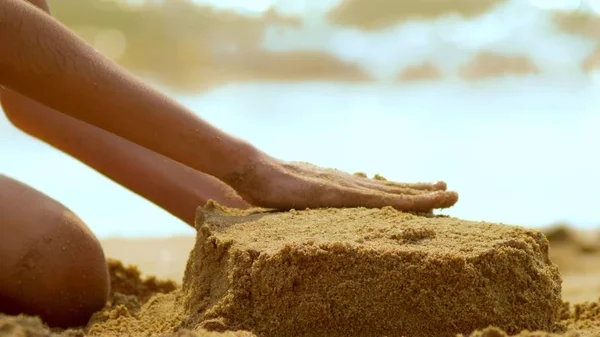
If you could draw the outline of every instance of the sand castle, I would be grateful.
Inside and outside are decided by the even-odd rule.
[[[189,259],[181,287],[166,294],[156,294],[141,306],[132,304],[132,297],[116,295],[106,310],[97,314],[83,331],[87,334],[104,336],[133,335],[222,336],[314,336],[454,336],[493,326],[512,334],[525,330],[559,331],[565,327],[557,323],[565,313],[561,297],[561,280],[558,270],[548,257],[549,243],[542,233],[517,227],[481,222],[471,222],[452,218],[416,216],[391,209],[333,209],[294,211],[277,213],[260,210],[241,211],[227,209],[211,203],[197,211],[197,239]],[[473,336],[501,336],[491,330]]]
[[[469,222],[447,218],[420,217],[389,209],[334,209],[270,214],[266,213],[244,214],[211,204],[197,213],[198,240],[188,263],[182,290],[187,293],[186,307],[188,312],[201,313],[185,321],[188,328],[200,327],[212,330],[249,330],[260,336],[450,336],[494,325],[512,333],[525,329],[544,330],[552,329],[562,303],[560,298],[561,280],[557,269],[548,259],[548,242],[541,233],[514,227],[478,222]]]

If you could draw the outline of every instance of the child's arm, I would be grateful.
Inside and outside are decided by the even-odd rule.
[[[0,101],[7,117],[19,129],[70,155],[126,188],[152,202],[193,227],[196,208],[211,199],[227,207],[244,208],[249,206],[232,188],[213,177],[195,170],[103,130],[53,110],[15,92],[0,89]]]
[[[201,171],[221,178],[241,169],[257,152],[253,147],[224,133],[198,118],[174,101],[150,88],[105,58],[78,38],[65,27],[40,10],[21,0],[2,0],[0,7],[0,83],[49,107],[118,135]]]
[[[232,137],[206,123],[172,100],[152,89],[105,58],[78,38],[65,27],[37,8],[20,0],[1,0],[0,5],[0,83],[51,108],[105,130],[200,171],[216,177],[232,186],[243,197],[254,205],[282,209],[332,207],[378,207],[389,206],[408,211],[429,211],[434,208],[451,207],[458,199],[457,193],[445,191],[446,184],[399,184],[370,180],[349,175],[341,172],[294,164],[283,163],[261,152],[246,142]]]

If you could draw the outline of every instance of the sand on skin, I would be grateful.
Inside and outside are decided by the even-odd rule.
[[[177,330],[190,320],[190,314],[183,309],[189,305],[189,299],[182,295],[182,288],[172,291],[173,287],[154,279],[143,281],[138,272],[133,272],[113,262],[111,270],[116,279],[120,274],[121,279],[129,279],[127,289],[116,287],[116,291],[107,307],[93,318],[88,326],[81,329],[76,329],[60,332],[64,335],[81,335],[85,334],[106,335],[159,335]],[[577,287],[572,280],[583,276],[592,266],[593,257],[597,257],[597,251],[566,240],[560,241],[549,236],[552,242],[551,255],[566,276],[563,294]],[[561,317],[557,321],[554,330],[561,335],[579,333],[583,336],[591,336],[600,332],[599,326],[596,322],[600,316],[600,304],[593,302],[565,307],[560,312]],[[13,317],[1,316],[0,321],[0,336],[11,330],[11,335],[18,335],[19,330],[23,336],[49,336],[51,332],[43,327],[37,319],[25,317]],[[171,247],[171,256],[185,256],[194,243],[193,238],[177,238],[178,244]],[[130,250],[143,257],[138,261],[151,261],[153,256],[166,256],[157,246],[148,245],[148,249]],[[155,274],[163,277],[178,274],[172,269],[162,269],[161,264],[147,265],[145,274]],[[123,259],[128,263],[137,263],[135,255],[127,254],[119,256],[118,251],[109,248],[106,255]],[[488,329],[473,333],[473,336],[483,336],[487,337],[504,336],[498,329]],[[588,261],[588,265],[580,265],[573,267],[573,263],[565,263],[572,258],[581,258]],[[219,333],[200,330],[193,333],[202,336],[215,336]],[[249,332],[224,332],[229,336],[251,336]],[[184,336],[193,334],[188,330],[181,330],[175,335]],[[591,289],[578,295],[584,297],[583,293],[592,295],[597,289]],[[416,237],[427,237],[427,233],[422,232],[416,231]],[[551,336],[551,333],[540,333],[535,336]],[[565,262],[560,260],[562,255],[568,255]],[[165,294],[159,293],[149,298],[156,291],[168,292]],[[184,268],[182,258],[178,268]],[[117,240],[124,244],[128,240]],[[112,244],[118,246],[114,239]]]

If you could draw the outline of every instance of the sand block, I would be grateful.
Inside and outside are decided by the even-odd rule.
[[[215,330],[248,330],[260,336],[453,336],[493,325],[512,334],[524,330],[552,330],[561,306],[561,280],[556,266],[548,259],[548,242],[542,233],[517,227],[440,217],[420,217],[390,209],[337,209],[293,211],[283,213],[247,212],[228,210],[213,203],[197,211],[197,239],[186,268],[182,290],[186,295],[186,311],[190,314],[182,326]]]

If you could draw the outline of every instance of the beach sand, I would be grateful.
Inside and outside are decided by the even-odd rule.
[[[105,309],[93,316],[87,326],[62,331],[49,329],[37,318],[0,316],[0,336],[336,336],[471,336],[494,337],[509,335],[534,336],[600,336],[600,237],[594,232],[576,232],[564,226],[553,226],[540,232],[517,227],[440,217],[414,216],[389,209],[375,210],[359,209],[296,211],[281,213],[268,213],[261,210],[235,211],[210,204],[197,213],[198,236],[160,239],[109,239],[101,242],[110,261],[113,294]],[[545,331],[531,334],[524,329]]]

